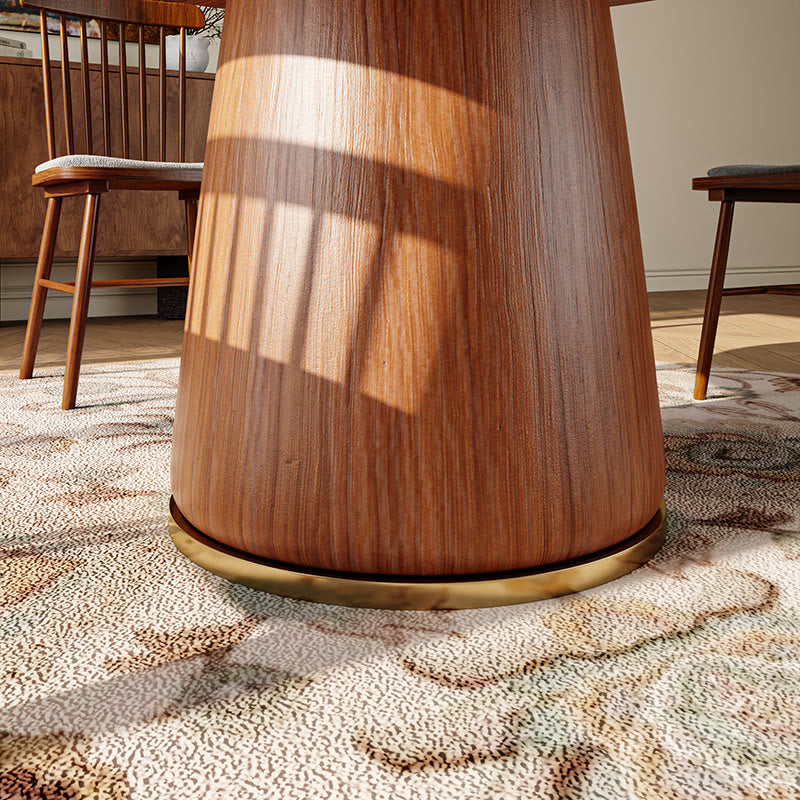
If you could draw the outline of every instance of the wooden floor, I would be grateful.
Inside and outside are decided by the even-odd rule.
[[[720,320],[713,365],[751,368],[800,374],[800,298],[790,296],[752,295],[724,298]],[[144,317],[118,317],[88,320],[83,363],[98,363],[178,357],[181,349],[183,322]],[[653,293],[649,296],[655,356],[657,361],[693,364],[696,360],[705,295],[703,291]],[[38,367],[64,366],[68,320],[52,320],[44,323],[37,362]],[[0,372],[18,371],[25,327],[23,323],[0,326]]]
[[[184,324],[182,320],[163,320],[152,317],[110,317],[106,318],[90,318],[87,323],[82,364],[155,359],[180,357]],[[44,320],[35,367],[64,367],[69,320]],[[0,326],[0,372],[19,371],[25,328],[24,322]]]
[[[712,366],[752,368],[770,371],[800,374],[800,297],[775,295],[746,295],[723,297]],[[657,292],[649,295],[652,332],[656,361],[696,364],[705,299],[705,291]]]

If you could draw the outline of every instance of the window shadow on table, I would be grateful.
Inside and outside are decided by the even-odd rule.
[[[176,452],[194,454],[173,472],[177,503],[199,530],[275,531],[275,540],[262,547],[275,560],[318,567],[405,574],[489,572],[566,559],[611,545],[648,522],[660,501],[658,465],[643,469],[640,457],[619,440],[611,469],[577,469],[575,463],[603,464],[608,458],[609,431],[585,425],[586,416],[600,417],[623,438],[647,441],[658,422],[645,412],[629,414],[622,397],[645,406],[656,388],[645,348],[636,353],[634,330],[649,338],[644,295],[616,308],[609,302],[581,315],[575,305],[587,292],[631,295],[630,275],[620,268],[596,285],[595,229],[586,223],[558,227],[557,218],[568,207],[583,221],[609,205],[596,183],[577,200],[572,186],[529,164],[530,175],[486,174],[465,162],[463,181],[447,180],[361,156],[284,142],[211,137],[204,186],[176,421]],[[543,188],[551,181],[540,219],[514,212],[499,220],[493,207],[523,208],[519,186]],[[347,539],[357,529],[395,531],[376,565],[372,543]],[[624,241],[611,236],[609,259],[631,264]],[[530,530],[582,530],[582,536],[535,537]],[[213,167],[238,156],[258,172]],[[631,366],[610,385],[606,379],[621,358]],[[498,530],[517,531],[511,544],[491,532]],[[609,335],[597,337],[598,317],[604,316]],[[539,263],[565,264],[565,271],[537,269]],[[246,532],[239,549],[260,548]],[[625,496],[625,502],[609,506],[607,496]],[[605,237],[613,216],[599,222]],[[285,530],[303,531],[300,536],[277,536]],[[554,458],[566,445],[569,458]],[[417,541],[414,552],[400,543]],[[432,552],[445,554],[432,564]]]

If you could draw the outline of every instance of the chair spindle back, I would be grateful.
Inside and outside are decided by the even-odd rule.
[[[148,161],[147,71],[145,57],[144,26],[158,27],[158,87],[159,143],[158,160],[167,161],[167,93],[166,38],[168,28],[179,28],[179,40],[177,161],[185,161],[186,75],[186,29],[203,27],[204,19],[202,11],[194,5],[150,0],[23,0],[24,6],[39,9],[42,50],[42,63],[48,150],[50,160],[57,156],[50,49],[47,28],[47,13],[58,13],[66,155],[78,153],[93,154],[94,140],[87,20],[94,19],[100,22],[100,82],[103,155],[112,156],[112,117],[110,81],[108,22],[118,23],[119,55],[119,127],[122,158],[131,158],[129,110],[128,64],[126,42],[126,26],[137,28],[138,60],[134,73],[138,76],[139,138],[139,158]],[[76,152],[73,119],[71,77],[67,33],[67,15],[79,19],[81,92],[84,138],[83,149]]]

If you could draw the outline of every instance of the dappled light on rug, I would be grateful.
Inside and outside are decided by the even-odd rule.
[[[260,593],[206,573],[176,552],[167,535],[170,439],[177,378],[177,361],[85,367],[81,379],[82,407],[67,413],[56,408],[62,381],[58,369],[27,382],[0,375],[0,798],[316,800],[565,800],[791,800],[800,796],[800,384],[800,377],[730,370],[713,372],[708,401],[692,402],[693,370],[669,365],[659,369],[667,464],[668,541],[652,561],[621,579],[577,595],[509,607],[458,611],[386,611],[318,605]]]

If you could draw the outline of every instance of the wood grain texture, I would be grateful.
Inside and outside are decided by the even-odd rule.
[[[76,152],[74,144],[73,109],[73,97],[71,87],[72,81],[71,76],[72,72],[69,57],[60,59],[60,67],[62,82],[62,100],[64,112],[65,140],[65,154],[71,154]],[[66,28],[63,17],[60,17],[59,25],[60,52],[68,55],[69,49]],[[47,75],[42,77],[45,94],[45,105],[47,106],[47,97],[52,91],[50,82],[52,78],[51,71],[49,68]],[[49,58],[45,56],[48,46],[49,37],[42,37],[43,55],[43,66],[47,66]],[[40,23],[46,20],[46,16],[40,11]],[[48,132],[48,137],[53,138],[54,131]],[[53,122],[52,118],[48,115],[47,122]]]
[[[702,400],[706,398],[708,381],[716,334],[728,257],[735,205],[731,200],[721,203],[709,282],[704,313],[704,320],[700,341],[695,384],[693,395],[695,399]]]
[[[198,170],[191,168],[124,168],[102,167],[77,167],[69,166],[51,168],[35,174],[32,179],[32,185],[38,187],[48,187],[62,183],[75,184],[101,182],[106,185],[99,192],[117,189],[173,190],[177,191],[187,190],[198,187]],[[55,187],[48,190],[50,194],[59,190]],[[75,194],[85,193],[78,190],[69,190]]]
[[[80,46],[81,68],[82,100],[84,123],[84,137],[85,145],[82,153],[94,153],[92,129],[93,119],[90,89],[89,66],[86,24],[86,19],[80,18]],[[103,64],[100,71],[103,72]],[[107,62],[104,67],[107,69]]]
[[[0,150],[0,205],[16,212],[6,215],[0,230],[0,258],[35,258],[38,251],[45,211],[45,200],[40,189],[30,186],[34,167],[49,158],[45,135],[45,113],[42,102],[42,78],[40,61],[31,59],[0,58],[0,132],[4,145]],[[175,195],[154,191],[117,193],[104,199],[101,222],[97,237],[97,256],[182,254],[186,252],[183,205]],[[192,161],[202,161],[212,96],[214,75],[187,73],[187,95],[186,158]],[[77,253],[83,208],[81,200],[64,202],[56,252],[58,257]],[[148,118],[158,120],[158,70],[147,70]],[[56,128],[62,131],[56,146],[63,153],[63,105],[59,78],[55,77],[53,108]],[[100,65],[90,65],[91,92],[96,104],[97,118],[102,114],[102,91]],[[132,69],[126,74],[131,101],[130,115],[138,121],[138,74]],[[111,65],[110,98],[112,113],[119,114],[119,70]],[[168,105],[177,117],[178,72],[167,74]],[[136,124],[130,131],[132,157],[140,157],[140,128]],[[111,132],[113,152],[121,152],[120,126],[116,117]],[[160,152],[157,125],[150,132],[148,148],[151,155]],[[94,150],[103,153],[104,134],[100,125],[95,132]],[[79,117],[75,122],[75,140],[80,143],[85,135]],[[177,158],[177,136],[168,153],[168,158]],[[79,68],[72,68],[72,83],[78,86]],[[54,71],[60,68],[60,62],[53,62]]]
[[[715,202],[735,202],[739,201],[746,202],[773,203],[800,203],[800,192],[796,189],[737,188],[727,188],[708,190],[708,199]]]
[[[788,172],[786,173],[767,173],[748,175],[741,175],[706,177],[697,177],[692,180],[692,188],[696,190],[739,189],[795,190],[800,190],[800,172]]]
[[[203,26],[205,21],[202,11],[194,3],[171,2],[164,0],[22,0],[22,5],[27,8],[44,10],[55,13],[72,14],[118,22],[145,25],[199,28]]]
[[[644,2],[648,2],[651,0],[609,0],[609,6],[626,5]],[[226,8],[226,0],[204,0],[203,5],[218,8]],[[190,4],[193,0],[175,0],[175,2],[181,3],[185,2]]]
[[[84,201],[85,205],[82,227],[81,240],[73,292],[73,301],[67,347],[65,373],[62,395],[62,410],[75,408],[82,355],[92,278],[100,196],[96,194],[87,194]]]
[[[287,564],[382,575],[462,575],[528,568],[594,552],[632,536],[656,513],[664,488],[663,449],[630,160],[607,0],[512,0],[489,7],[481,0],[229,0],[207,148],[174,436],[172,483],[177,505],[195,527],[227,545]]]
[[[55,158],[56,152],[54,118],[52,103],[51,78],[51,63],[49,53],[49,40],[46,15],[45,11],[40,11],[40,43],[42,50],[42,68],[45,111],[45,124],[47,136],[48,152],[48,159]]]
[[[196,235],[197,220],[199,203],[199,191],[197,194],[193,193],[187,193],[188,196],[180,196],[184,203],[185,217],[185,225],[187,241],[189,268],[189,273],[191,276],[191,267],[193,255],[194,243]]]

